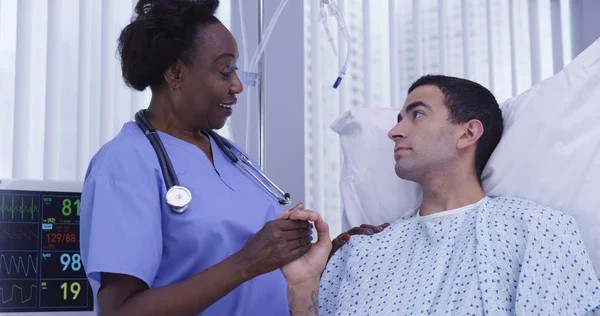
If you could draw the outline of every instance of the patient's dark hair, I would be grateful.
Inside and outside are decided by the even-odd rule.
[[[493,94],[486,88],[479,84],[469,80],[441,75],[427,75],[420,78],[412,84],[408,91],[410,93],[419,86],[428,85],[433,85],[439,88],[444,95],[444,103],[448,106],[450,114],[450,119],[453,124],[462,124],[474,119],[479,120],[482,124],[484,129],[483,133],[477,143],[475,159],[475,171],[478,178],[481,179],[482,172],[490,157],[500,141],[503,131],[503,117],[498,103]]]
[[[220,22],[214,15],[219,4],[218,0],[209,1],[187,0],[140,0],[135,7],[135,13],[130,24],[123,29],[118,40],[118,50],[120,55],[122,72],[125,82],[128,86],[140,91],[149,86],[154,92],[164,83],[164,72],[178,60],[188,66],[192,66],[193,59],[198,48],[198,41],[201,35],[203,26]]]

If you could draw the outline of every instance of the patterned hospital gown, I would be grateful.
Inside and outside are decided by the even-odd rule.
[[[381,233],[369,236],[354,236],[331,258],[321,279],[320,296],[320,315],[565,315],[591,315],[600,305],[600,284],[595,274],[573,218],[557,211],[520,199],[507,197],[485,198],[478,203],[458,209],[421,217],[416,210],[394,223]]]

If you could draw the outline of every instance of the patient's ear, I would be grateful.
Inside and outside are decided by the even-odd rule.
[[[483,133],[484,129],[482,123],[478,120],[475,119],[463,124],[462,125],[462,134],[461,134],[457,144],[457,149],[461,150],[469,147],[470,146],[475,145]]]

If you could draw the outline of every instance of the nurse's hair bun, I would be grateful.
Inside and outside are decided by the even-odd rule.
[[[134,19],[142,18],[157,18],[175,14],[182,11],[192,11],[196,15],[203,15],[210,16],[214,15],[219,5],[219,0],[139,0],[135,8],[135,15]]]
[[[178,60],[191,66],[203,26],[220,22],[214,15],[219,5],[219,0],[139,0],[135,7],[135,11],[130,24],[123,29],[118,40],[118,49],[121,61],[122,74],[127,85],[142,92],[148,86],[153,90],[157,90],[164,82],[164,71]]]

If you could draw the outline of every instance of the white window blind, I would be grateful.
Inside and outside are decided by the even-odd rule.
[[[150,91],[138,92],[127,87],[122,79],[117,48],[117,40],[121,30],[130,20],[137,0],[0,0],[0,149],[0,178],[50,180],[82,181],[88,164],[93,154],[106,142],[116,135],[124,123],[133,119],[134,112],[149,105]],[[222,1],[217,15],[227,27],[230,22],[231,1]],[[229,138],[228,126],[219,132]]]
[[[558,71],[572,59],[570,48],[570,0],[460,0],[455,1],[437,0],[391,0],[387,1],[357,0],[338,0],[352,40],[351,56],[347,73],[338,90],[332,88],[345,56],[345,39],[337,31],[337,25],[333,17],[328,18],[330,28],[338,44],[338,56],[334,55],[319,19],[319,0],[304,2],[305,36],[305,133],[306,204],[322,213],[332,229],[334,236],[340,233],[342,208],[339,191],[341,156],[338,137],[328,126],[341,112],[354,107],[401,107],[410,84],[422,75],[430,73],[446,74],[471,79],[489,88],[500,102],[520,93]]]

